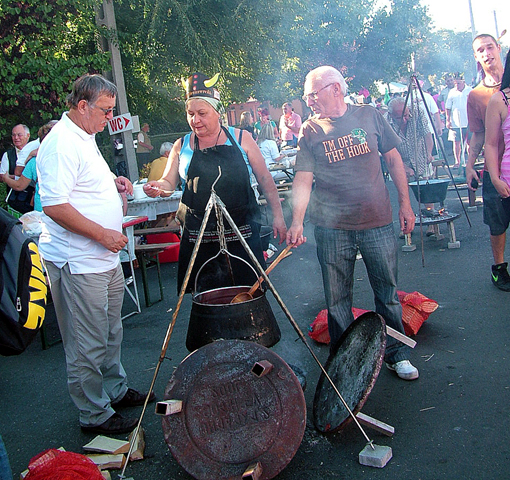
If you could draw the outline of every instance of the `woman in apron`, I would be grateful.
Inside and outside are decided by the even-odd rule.
[[[144,187],[146,194],[151,197],[169,195],[181,180],[184,190],[177,216],[183,227],[179,256],[178,277],[178,290],[180,291],[211,192],[212,185],[218,177],[221,166],[221,174],[214,189],[225,205],[227,210],[260,263],[264,266],[264,261],[259,232],[259,210],[251,180],[255,178],[272,210],[274,239],[278,236],[281,244],[285,239],[286,227],[276,187],[258,147],[251,135],[243,135],[241,130],[221,126],[221,117],[224,112],[218,91],[212,87],[218,78],[209,79],[202,74],[194,73],[186,83],[186,114],[192,132],[174,143],[165,172],[160,180],[148,182]],[[215,211],[210,215],[187,288],[187,293],[193,290],[197,273],[202,265],[207,264],[197,283],[197,290],[202,291],[229,285],[251,285],[257,278],[249,266],[243,262],[220,255],[211,262],[207,262],[216,255],[220,249]],[[251,264],[247,253],[224,218],[224,233],[229,253],[245,259]]]

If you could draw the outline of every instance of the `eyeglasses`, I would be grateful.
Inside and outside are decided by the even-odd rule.
[[[88,104],[92,107],[90,108],[97,108],[101,110],[104,114],[106,116],[107,116],[111,113],[115,113],[116,109],[116,107],[108,108],[110,109],[105,109],[94,104]]]
[[[306,94],[302,96],[303,101],[307,102],[310,98],[313,98],[314,101],[317,100],[318,96],[319,93],[323,90],[334,84],[336,82],[334,82],[325,86],[318,90],[310,92],[309,94]]]

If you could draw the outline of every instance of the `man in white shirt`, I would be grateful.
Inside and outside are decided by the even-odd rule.
[[[454,167],[459,167],[466,161],[462,161],[464,147],[467,141],[467,129],[468,125],[467,106],[468,96],[472,88],[466,85],[462,74],[457,73],[454,78],[455,82],[455,88],[451,90],[445,103],[446,121],[446,126],[449,130],[449,140],[454,143],[454,152],[455,162]]]
[[[3,181],[3,175],[6,173],[17,175],[19,176],[21,173],[16,167],[20,154],[29,142],[30,134],[30,129],[25,125],[19,124],[12,128],[12,142],[14,147],[7,150],[3,155],[0,164],[0,181]]]
[[[113,115],[117,91],[116,86],[99,75],[84,75],[75,82],[72,93],[68,97],[69,112],[65,112],[41,145],[37,159],[37,168],[43,212],[43,227],[39,245],[49,277],[51,290],[66,356],[69,392],[74,403],[80,411],[81,430],[108,435],[126,433],[134,429],[138,419],[121,417],[114,409],[143,404],[146,396],[128,387],[126,375],[121,362],[122,323],[121,314],[124,290],[124,280],[118,254],[129,240],[122,233],[122,206],[119,193],[132,193],[131,181],[123,177],[114,179],[95,142],[95,134],[103,130]]]

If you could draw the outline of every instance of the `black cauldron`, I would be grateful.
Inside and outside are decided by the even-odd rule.
[[[430,179],[420,181],[418,186],[418,182],[410,182],[409,184],[417,201],[424,203],[440,203],[445,201],[448,186],[450,182],[450,179]],[[419,189],[420,199],[418,196],[418,187]]]
[[[186,348],[191,352],[218,339],[235,340],[233,339],[251,341],[267,347],[275,345],[281,339],[281,333],[274,315],[264,292],[260,290],[256,290],[251,300],[238,303],[230,303],[234,296],[242,292],[250,291],[250,286],[233,286],[214,289],[193,295],[191,312],[186,341]]]

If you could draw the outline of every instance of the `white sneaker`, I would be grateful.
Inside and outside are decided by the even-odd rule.
[[[413,380],[418,378],[419,374],[418,369],[411,364],[409,360],[403,360],[394,364],[390,364],[386,363],[387,368],[392,371],[396,372],[399,378],[406,380]]]

